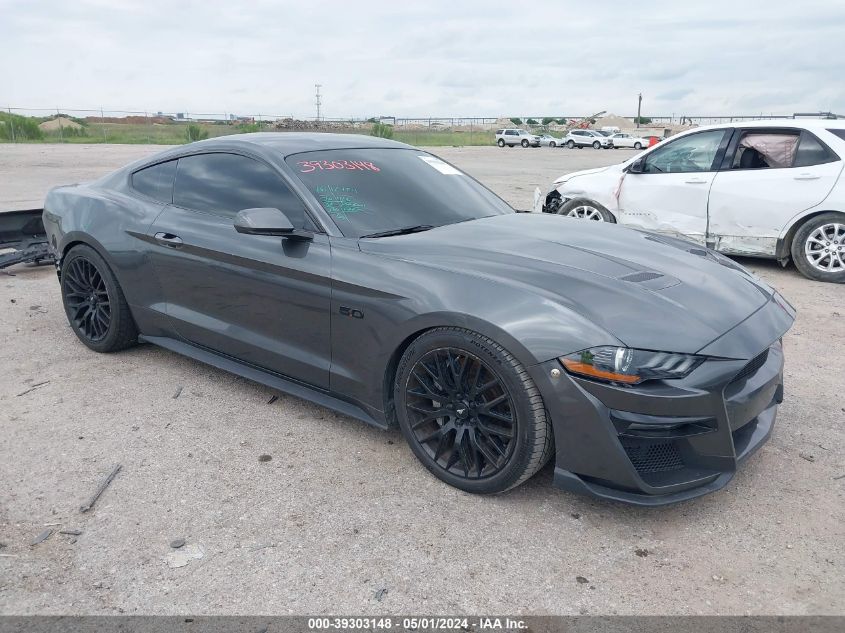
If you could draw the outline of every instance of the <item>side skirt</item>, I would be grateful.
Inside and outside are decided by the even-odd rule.
[[[277,374],[252,366],[188,343],[167,337],[139,335],[139,340],[153,344],[212,366],[283,392],[309,401],[362,421],[381,429],[388,429],[387,425],[378,421],[360,407],[322,391],[294,381]]]

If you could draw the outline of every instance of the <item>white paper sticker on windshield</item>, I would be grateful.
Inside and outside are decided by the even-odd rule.
[[[420,155],[419,158],[443,174],[448,175],[463,175],[462,172],[445,162],[433,156],[424,156]]]

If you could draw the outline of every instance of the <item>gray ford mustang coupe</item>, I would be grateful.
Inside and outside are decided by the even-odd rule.
[[[56,259],[64,307],[74,332],[92,351],[115,352],[141,341],[152,343],[384,428],[398,424],[416,457],[438,478],[465,491],[494,494],[522,484],[555,455],[554,483],[561,488],[641,505],[658,505],[692,498],[725,486],[739,465],[769,438],[783,394],[781,337],[793,323],[795,310],[775,291],[727,258],[687,242],[604,223],[562,222],[555,216],[515,213],[506,203],[462,171],[428,153],[398,142],[353,135],[279,133],[237,135],[173,148],[119,170],[93,183],[55,188],[47,196],[43,218]]]

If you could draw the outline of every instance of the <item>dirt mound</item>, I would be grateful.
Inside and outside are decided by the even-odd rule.
[[[57,131],[61,129],[82,129],[82,125],[72,120],[65,117],[58,117],[41,123],[38,127],[43,131],[48,132]]]

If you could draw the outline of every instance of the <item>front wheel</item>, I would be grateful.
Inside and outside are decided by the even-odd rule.
[[[60,284],[64,309],[72,329],[81,342],[96,352],[115,352],[129,347],[137,342],[138,332],[122,290],[105,260],[92,248],[86,245],[79,245],[72,248],[61,262]]]
[[[615,220],[610,212],[606,208],[599,204],[590,200],[584,199],[572,199],[560,206],[557,211],[557,214],[569,217],[594,221],[615,223]]]
[[[601,143],[598,141],[594,141],[592,145],[593,148],[596,149],[600,149],[601,147]]]
[[[504,348],[489,338],[462,328],[442,327],[425,332],[408,347],[400,361],[394,387],[394,399],[400,427],[413,452],[428,470],[444,482],[468,492],[483,494],[499,493],[519,485],[536,473],[549,460],[553,445],[551,428],[540,393],[523,366]]]
[[[505,142],[503,139],[499,139],[497,143],[500,148],[502,148],[505,146]]]
[[[832,212],[815,216],[803,224],[796,233],[791,246],[792,257],[798,270],[807,278],[824,282],[845,283],[845,214]]]
[[[552,140],[549,144],[550,149],[551,148],[555,148],[556,147],[556,143],[553,141]]]
[[[569,140],[566,144],[569,149],[574,149],[575,147],[575,143],[573,140]]]
[[[529,145],[529,141],[528,141],[524,139],[521,141],[521,145],[523,148],[527,148]]]
[[[634,145],[634,149],[637,150],[641,150],[642,148],[642,143],[638,142],[637,141]]]

